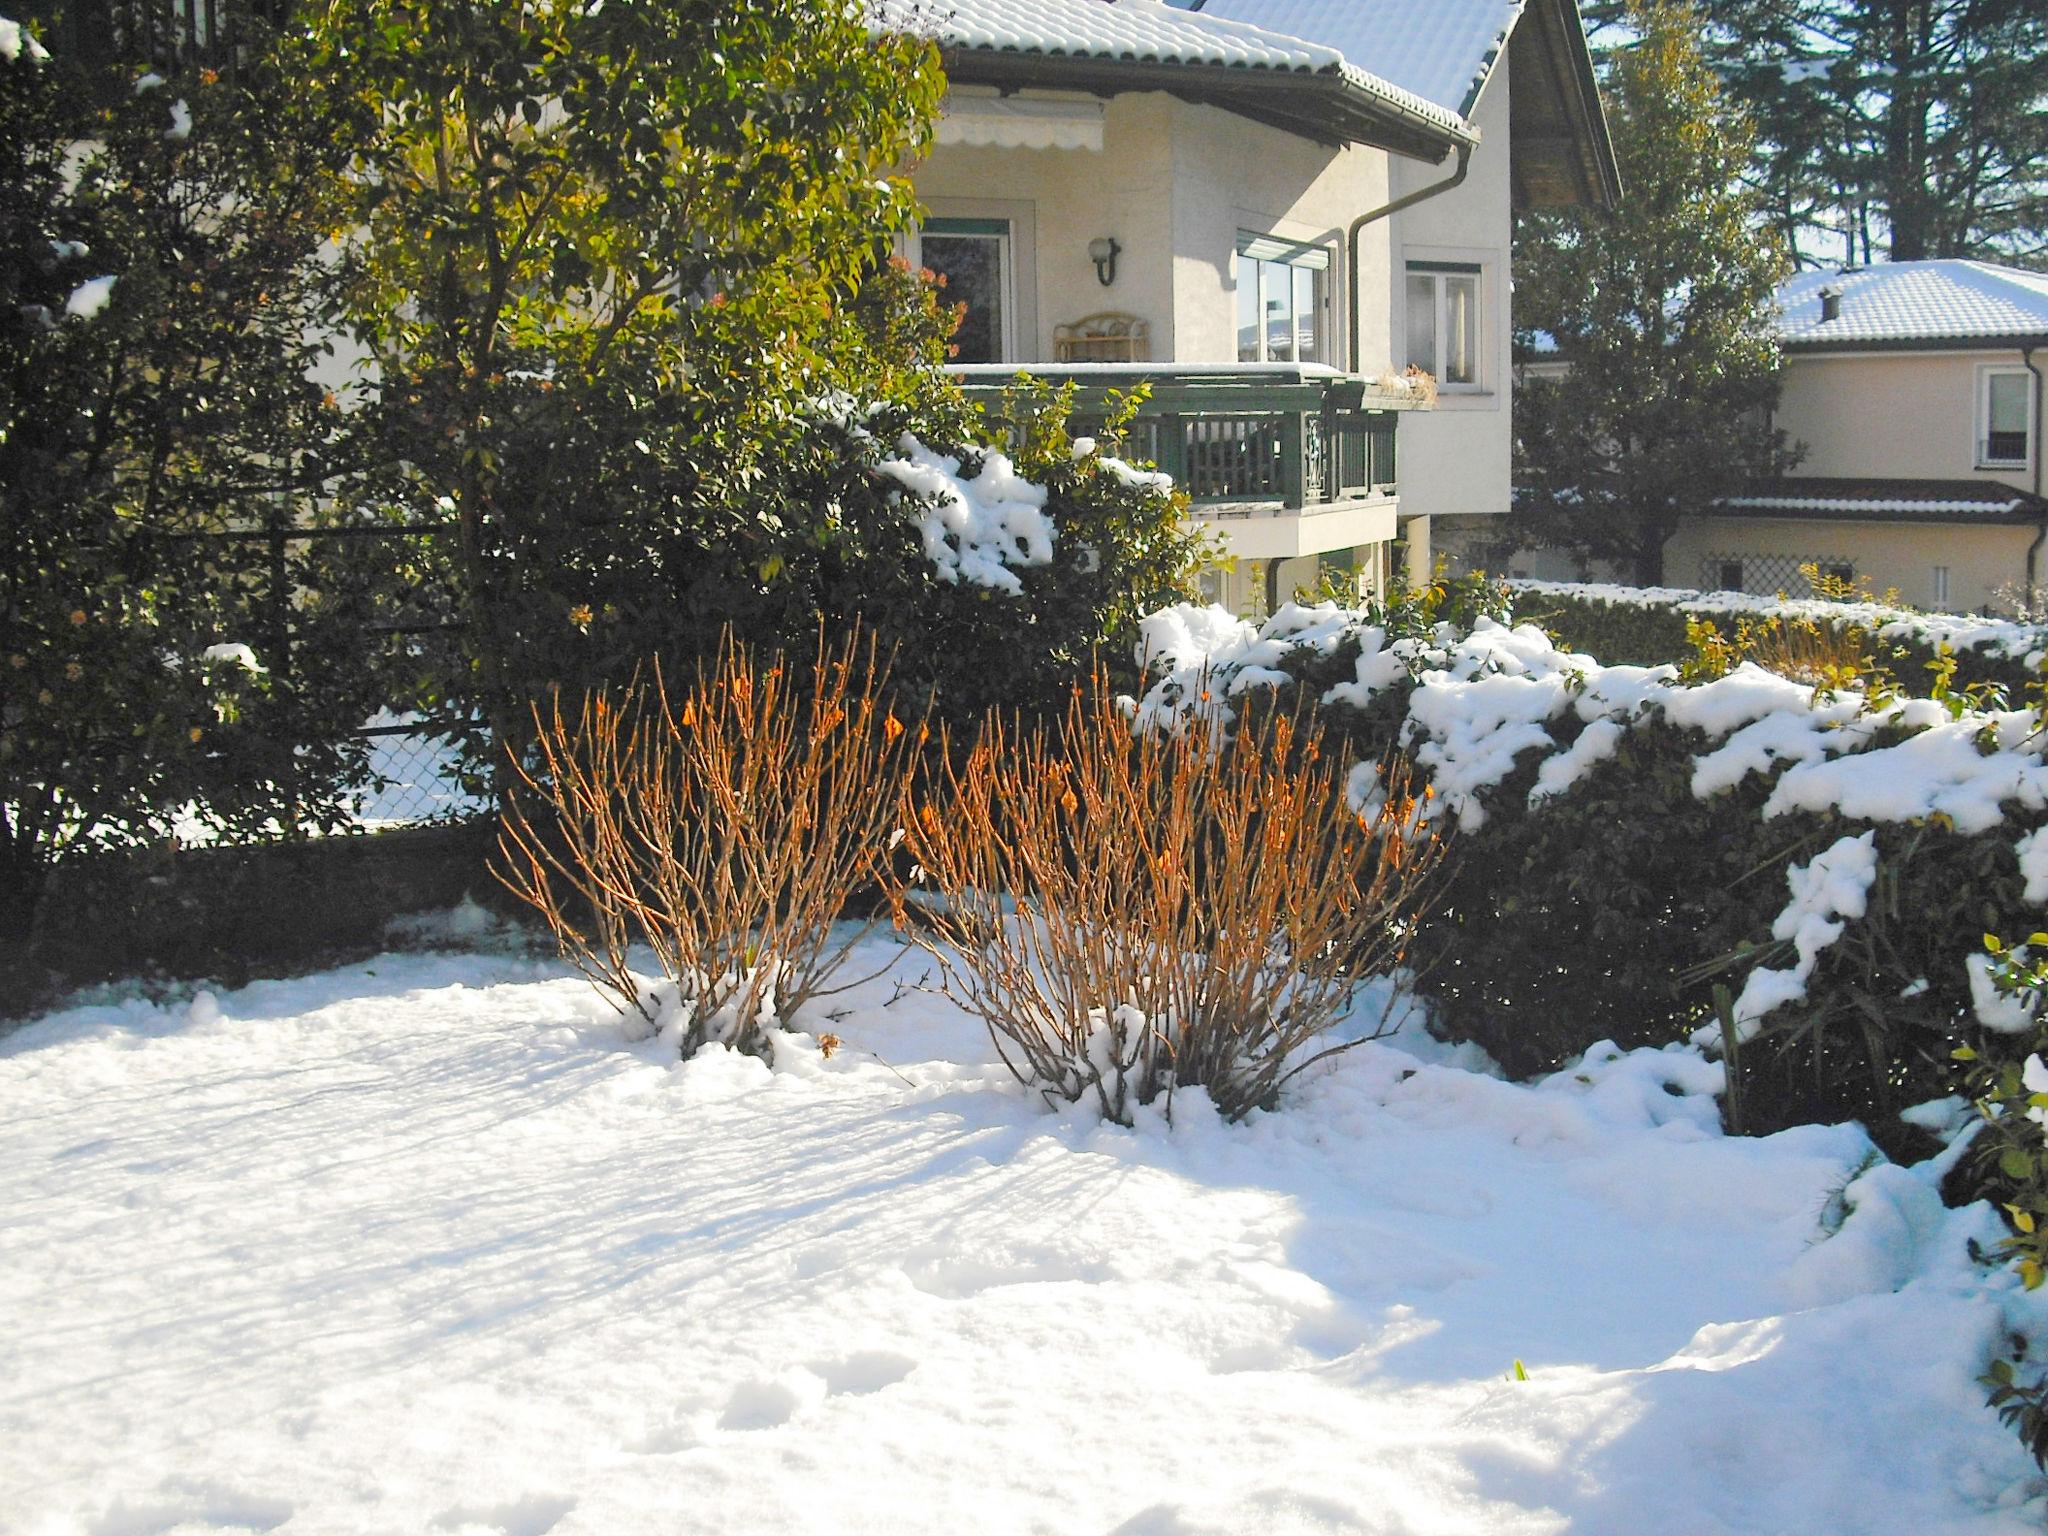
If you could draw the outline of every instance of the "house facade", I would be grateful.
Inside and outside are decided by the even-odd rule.
[[[1508,253],[1513,208],[1533,202],[1611,202],[1619,190],[1572,0],[1383,0],[1207,0],[1197,8],[1148,0],[957,0],[943,15],[884,8],[883,24],[926,28],[939,44],[951,87],[933,151],[910,174],[929,215],[904,254],[946,276],[948,297],[967,306],[957,360],[971,389],[995,391],[1020,371],[1080,385],[1082,398],[1145,378],[1154,390],[1135,445],[1185,484],[1225,557],[1205,578],[1211,597],[1251,614],[1325,578],[1380,589],[1399,561],[1426,570],[1435,526],[1499,516],[1509,503]]]
[[[1796,275],[1779,290],[1784,386],[1774,422],[1804,451],[1794,475],[1729,499],[1713,517],[1692,520],[1666,544],[1666,576],[1674,581],[1755,592],[1805,591],[1797,567],[1812,562],[1937,612],[2004,609],[2048,583],[2048,506],[2042,476],[2042,369],[2048,366],[2048,275],[1972,261],[1934,260]]]

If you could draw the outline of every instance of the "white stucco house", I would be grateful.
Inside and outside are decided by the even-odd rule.
[[[1614,204],[1620,191],[1575,0],[956,0],[940,7],[878,0],[877,24],[925,32],[939,45],[950,86],[934,149],[910,174],[928,214],[904,254],[947,277],[949,298],[967,305],[956,360],[971,389],[996,391],[1021,371],[1098,391],[1146,378],[1154,390],[1135,445],[1185,484],[1228,558],[1206,577],[1215,599],[1252,614],[1332,570],[1363,586],[1383,586],[1399,558],[1426,569],[1433,523],[1505,514],[1510,496],[1509,252],[1513,210],[1535,204]]]
[[[1794,474],[1731,498],[1711,517],[1690,521],[1666,545],[1666,575],[1673,581],[1757,592],[1806,591],[1796,569],[1807,562],[1857,578],[1921,607],[1950,611],[2004,607],[2048,583],[2048,496],[2044,496],[2042,440],[2043,369],[2048,367],[2048,274],[1965,260],[1931,260],[1797,274],[1778,290],[1784,385],[1774,421],[1804,452]]]

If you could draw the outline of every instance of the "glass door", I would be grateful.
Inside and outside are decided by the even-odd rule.
[[[962,363],[998,363],[1015,359],[1012,238],[1009,220],[933,218],[917,233],[915,263],[944,278],[941,303],[966,306],[964,317],[954,337],[955,361]]]

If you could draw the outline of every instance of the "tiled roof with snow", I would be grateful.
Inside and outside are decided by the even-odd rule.
[[[870,12],[879,26],[931,36],[942,48],[1265,72],[1338,76],[1357,89],[1466,138],[1471,133],[1461,114],[1353,62],[1339,48],[1205,10],[1197,13],[1155,0],[944,0],[939,5],[917,0],[870,0]]]
[[[1757,484],[1745,494],[1723,498],[1715,509],[1724,515],[1890,521],[2034,522],[2048,512],[2048,501],[1999,482],[1949,479],[1794,477]]]
[[[1484,80],[1523,10],[1526,0],[1169,0],[1184,7],[1200,4],[1199,15],[1247,22],[1334,48],[1355,65],[1365,67],[1389,82],[1461,116],[1469,114]]]
[[[1925,342],[2048,335],[2048,275],[1971,260],[1949,259],[1882,264],[1845,272],[1816,271],[1797,274],[1778,289],[1781,338],[1788,347],[1811,349],[1837,344],[1863,347],[1890,342]],[[1823,320],[1822,289],[1833,288],[1840,292],[1839,314],[1832,320]]]

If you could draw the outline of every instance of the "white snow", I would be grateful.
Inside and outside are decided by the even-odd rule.
[[[138,96],[162,87],[167,83],[164,77],[152,70],[137,78],[132,93]]]
[[[2048,811],[2048,764],[2033,714],[2024,710],[1951,712],[1940,702],[1907,699],[1875,705],[1854,689],[1823,692],[1746,662],[1706,684],[1682,684],[1673,667],[1605,666],[1590,656],[1560,650],[1534,625],[1506,627],[1484,617],[1463,637],[1441,625],[1433,641],[1387,641],[1382,630],[1333,605],[1289,605],[1258,627],[1216,608],[1172,607],[1142,620],[1138,657],[1157,680],[1133,709],[1140,729],[1171,728],[1198,712],[1227,723],[1221,702],[1253,686],[1284,684],[1289,654],[1327,655],[1354,637],[1360,646],[1353,679],[1326,690],[1321,703],[1362,707],[1388,688],[1412,679],[1403,742],[1437,787],[1435,807],[1469,830],[1485,823],[1484,798],[1530,753],[1539,761],[1531,803],[1555,799],[1616,751],[1624,731],[1659,722],[1699,732],[1707,747],[1693,759],[1692,790],[1702,800],[1729,791],[1755,774],[1774,782],[1762,814],[1833,813],[1869,822],[1900,823],[1941,816],[1966,835],[1990,831],[2016,811]],[[2034,832],[2015,841],[2035,900],[2048,902],[2048,850]],[[1586,725],[1568,744],[1555,728],[1570,714]]]
[[[89,280],[75,287],[67,298],[64,308],[65,315],[81,319],[92,319],[102,311],[110,300],[112,290],[117,280],[114,275],[103,275]]]
[[[208,646],[201,652],[203,661],[230,664],[251,673],[261,674],[266,671],[251,647],[242,642],[220,642]]]
[[[1843,837],[1805,864],[1791,865],[1785,873],[1792,897],[1773,922],[1772,938],[1794,944],[1795,962],[1790,967],[1754,967],[1733,1005],[1738,1044],[1753,1038],[1765,1016],[1783,1004],[1804,1000],[1820,953],[1840,939],[1849,920],[1863,917],[1867,909],[1868,895],[1879,869],[1874,830],[1855,836]],[[1694,1041],[1704,1049],[1720,1049],[1722,1027],[1715,1023],[1695,1032]]]
[[[0,58],[12,63],[18,61],[25,49],[31,61],[40,62],[48,59],[49,55],[40,43],[19,23],[4,16],[0,16]]]
[[[2042,626],[1977,616],[1910,612],[1871,602],[1842,602],[1666,587],[1637,587],[1606,583],[1569,583],[1519,579],[1505,583],[1512,593],[1557,597],[1623,607],[1667,607],[1691,616],[1731,614],[1814,622],[1826,627],[1859,626],[1886,640],[1914,640],[1933,648],[1944,644],[1959,653],[1974,652],[2024,661],[2041,651],[2048,637]]]
[[[962,476],[962,459],[927,448],[915,435],[905,432],[897,443],[898,456],[882,459],[877,471],[896,482],[920,504],[919,525],[924,550],[940,580],[950,583],[966,582],[1021,596],[1023,587],[1013,568],[1050,564],[1053,551],[1053,525],[1045,512],[1046,488],[1019,477],[1007,455],[989,448],[973,475]]]
[[[162,136],[167,140],[180,141],[189,138],[193,123],[192,113],[187,101],[182,98],[174,102],[170,110],[171,123]]]
[[[1192,1113],[1126,1130],[1046,1109],[996,1067],[984,1033],[924,985],[923,961],[869,939],[849,976],[894,957],[895,972],[829,1000],[768,1066],[715,1049],[679,1065],[652,1042],[628,1043],[616,1018],[562,966],[511,956],[405,956],[177,1003],[117,992],[0,1038],[0,1359],[0,1530],[43,1533],[490,1531],[500,1533],[974,1532],[1295,1533],[2019,1536],[2048,1520],[2048,1485],[1984,1403],[1975,1377],[2038,1298],[1970,1263],[1965,1244],[1997,1235],[1988,1207],[1943,1211],[1922,1169],[1881,1165],[1856,1127],[1806,1127],[1763,1139],[1722,1138],[1711,1098],[1721,1070],[1690,1051],[1600,1048],[1541,1084],[1507,1084],[1420,1036],[1366,1045],[1307,1077],[1279,1111],[1234,1128]]]

